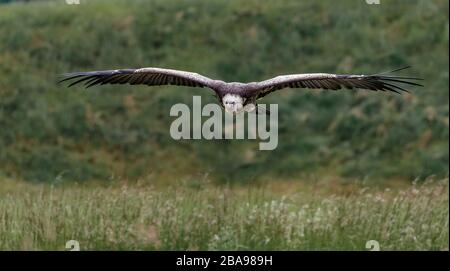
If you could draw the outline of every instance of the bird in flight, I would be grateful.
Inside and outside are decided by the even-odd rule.
[[[388,72],[370,75],[335,74],[319,73],[281,75],[264,81],[247,83],[233,82],[226,82],[209,78],[196,73],[178,70],[148,67],[137,69],[125,69],[69,73],[59,82],[70,81],[69,87],[83,82],[87,88],[97,85],[115,84],[146,85],[150,86],[169,85],[175,85],[192,87],[209,88],[213,90],[221,106],[229,113],[236,114],[244,111],[269,114],[268,110],[261,113],[257,105],[258,100],[275,91],[286,88],[302,88],[335,90],[344,89],[363,89],[377,91],[388,91],[397,93],[408,92],[405,85],[424,86],[417,83],[422,78],[388,75],[391,73],[406,69],[406,67]]]

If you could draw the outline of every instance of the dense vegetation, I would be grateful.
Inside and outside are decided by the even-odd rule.
[[[62,1],[41,1],[33,3],[7,3],[0,6],[0,176],[42,182],[101,180],[118,178],[134,180],[148,175],[157,176],[159,180],[196,178],[208,175],[217,180],[243,182],[262,178],[294,178],[311,175],[326,176],[412,179],[432,175],[444,177],[448,174],[449,123],[448,0],[392,1],[370,6],[361,1],[231,1],[206,1],[156,0],[152,1],[81,1],[81,5],[67,5]],[[151,66],[191,70],[216,78],[233,81],[252,81],[265,79],[281,73],[319,72],[376,73],[406,65],[414,66],[404,74],[424,77],[426,88],[413,88],[411,96],[359,91],[327,91],[285,90],[267,97],[266,103],[279,103],[280,134],[278,149],[270,152],[258,151],[256,141],[173,141],[169,135],[170,107],[177,102],[191,103],[193,94],[203,94],[203,102],[216,102],[206,90],[171,87],[155,87],[106,86],[85,91],[80,87],[68,89],[56,83],[58,74],[72,71]]]
[[[82,250],[365,250],[367,240],[378,240],[381,250],[448,250],[449,223],[448,179],[408,187],[402,191],[382,190],[366,187],[354,187],[343,193],[331,195],[323,193],[323,189],[297,189],[279,194],[271,187],[248,189],[219,189],[215,187],[192,189],[185,185],[172,187],[164,191],[157,191],[147,185],[96,187],[86,188],[81,186],[67,185],[63,187],[34,186],[27,184],[25,193],[16,183],[4,182],[0,192],[0,218],[6,218],[0,222],[0,250],[64,250],[66,242],[70,240],[78,241]],[[6,195],[4,186],[11,187]]]

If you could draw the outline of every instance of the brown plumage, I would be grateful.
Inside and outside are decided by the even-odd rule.
[[[158,68],[142,68],[140,69],[129,69],[83,72],[79,72],[66,74],[60,82],[71,80],[69,87],[74,85],[83,83],[88,88],[96,85],[113,84],[150,85],[148,86],[165,85],[177,85],[193,87],[206,87],[212,89],[218,97],[221,105],[225,106],[225,102],[223,98],[226,96],[239,96],[242,100],[242,105],[250,104],[256,104],[257,100],[277,90],[289,88],[330,89],[330,90],[349,89],[364,89],[376,91],[388,91],[397,93],[408,92],[405,85],[414,86],[423,86],[415,81],[424,79],[413,77],[407,77],[388,75],[385,73],[369,75],[347,75],[320,73],[303,74],[281,75],[265,81],[246,83],[233,82],[229,83],[219,80],[214,80],[196,73],[177,70]],[[389,72],[391,73],[402,70],[410,67],[406,67]]]

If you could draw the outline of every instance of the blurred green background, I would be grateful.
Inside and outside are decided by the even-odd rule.
[[[245,183],[265,179],[305,179],[328,176],[344,180],[368,178],[374,180],[409,180],[435,175],[439,177],[448,176],[449,148],[449,21],[447,0],[381,1],[381,5],[368,5],[363,1],[267,1],[245,0],[184,1],[180,0],[128,1],[81,1],[80,5],[69,5],[62,1],[0,1],[0,18],[0,177],[42,182],[136,180],[149,177],[161,181],[210,178],[217,182]],[[258,142],[253,140],[189,141],[175,141],[170,137],[169,128],[174,118],[169,116],[170,106],[180,102],[191,104],[193,95],[202,95],[203,103],[216,101],[209,91],[184,87],[106,86],[85,90],[81,87],[68,88],[56,83],[59,74],[76,71],[154,66],[194,71],[213,78],[231,81],[253,81],[266,79],[281,74],[312,72],[348,73],[377,73],[406,65],[414,66],[401,74],[425,78],[425,88],[412,88],[412,94],[399,95],[366,91],[334,91],[286,89],[265,98],[264,103],[279,103],[279,145],[275,151],[258,151]]]

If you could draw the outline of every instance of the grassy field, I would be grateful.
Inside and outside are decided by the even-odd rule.
[[[64,250],[66,241],[73,239],[79,241],[81,250],[365,250],[367,240],[378,240],[381,250],[448,250],[449,220],[448,180],[430,181],[401,188],[383,189],[376,187],[366,187],[360,184],[349,185],[340,189],[333,188],[334,193],[327,192],[326,184],[294,186],[290,183],[269,184],[252,188],[240,186],[218,187],[205,184],[204,188],[181,185],[161,189],[144,184],[128,185],[124,183],[110,186],[94,185],[76,185],[53,187],[38,185],[32,186],[4,180],[2,184],[0,203],[0,250]]]

